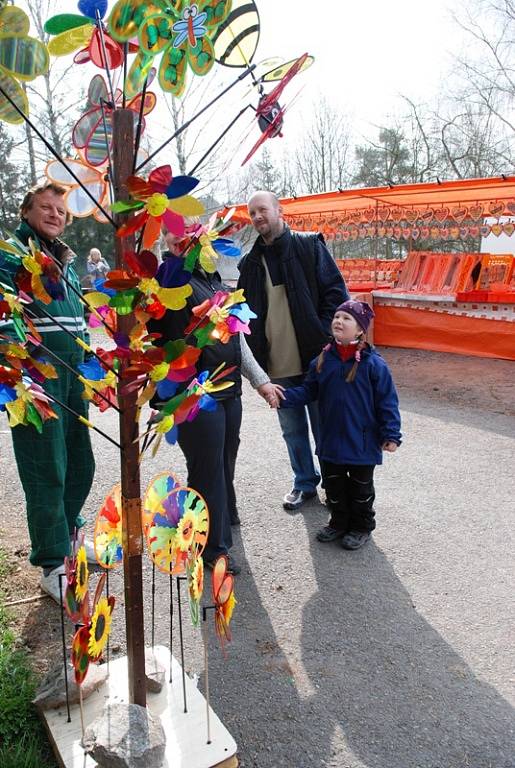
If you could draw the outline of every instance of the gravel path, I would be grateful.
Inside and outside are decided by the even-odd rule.
[[[355,553],[344,552],[337,544],[321,545],[313,537],[326,518],[325,506],[313,501],[296,514],[287,514],[279,503],[290,485],[290,472],[275,416],[252,392],[246,391],[242,442],[236,480],[243,523],[233,551],[244,568],[236,581],[237,606],[233,621],[233,639],[225,661],[214,642],[210,650],[212,704],[238,741],[242,768],[320,768],[514,768],[513,670],[509,659],[514,635],[512,540],[514,509],[515,388],[513,363],[388,348],[383,352],[393,371],[401,398],[405,443],[377,472],[377,531],[368,547]],[[37,571],[25,565],[27,542],[22,499],[4,420],[0,422],[0,528],[3,545],[20,559],[19,580],[12,588],[16,594],[37,592]],[[46,599],[19,610],[20,635],[41,668],[58,652],[57,608]],[[88,506],[93,514],[118,475],[116,449],[94,436],[98,471]],[[143,481],[169,466],[185,478],[184,463],[178,448],[162,447],[154,460],[144,461]],[[168,579],[159,577],[156,640],[167,644]],[[187,628],[186,666],[190,673],[203,675],[201,644],[197,634]],[[114,638],[123,653],[123,591],[119,577],[113,579],[112,591],[120,595]],[[118,433],[114,414],[95,415],[96,422],[112,434]],[[150,583],[150,567],[145,564],[147,590]]]

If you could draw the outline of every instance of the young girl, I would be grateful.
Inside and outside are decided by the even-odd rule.
[[[312,362],[304,384],[284,391],[284,399],[280,407],[294,407],[318,400],[320,419],[320,443],[317,450],[331,516],[327,525],[318,532],[317,539],[323,543],[340,539],[343,547],[350,550],[358,549],[366,543],[375,527],[373,474],[376,465],[382,464],[382,451],[394,452],[401,443],[400,420],[397,395],[391,374],[384,360],[365,340],[367,330],[374,313],[367,303],[349,299],[337,308],[331,326],[334,342],[325,347],[318,358]]]

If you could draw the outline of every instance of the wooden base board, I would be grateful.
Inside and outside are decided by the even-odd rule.
[[[236,756],[237,744],[211,708],[210,711],[211,744],[207,744],[207,726],[206,701],[192,680],[186,675],[186,686],[187,714],[184,710],[182,671],[180,665],[164,646],[156,646],[154,650],[156,658],[168,672],[172,663],[172,683],[166,683],[160,693],[147,693],[147,707],[154,717],[160,717],[167,739],[163,768],[237,768],[238,762]],[[82,732],[79,705],[74,705],[71,709],[71,723],[67,722],[67,706],[54,710],[48,710],[42,714],[53,748],[61,768],[93,768],[97,765],[91,757],[85,754],[81,746]],[[83,707],[85,728],[100,716],[105,705],[128,701],[127,659],[124,657],[110,662],[109,676],[105,684],[85,701]]]

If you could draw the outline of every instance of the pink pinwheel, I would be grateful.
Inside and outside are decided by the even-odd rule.
[[[187,194],[198,185],[198,180],[192,177],[184,176],[173,177],[171,167],[167,164],[152,171],[147,181],[140,177],[130,176],[126,183],[133,200],[128,202],[120,201],[113,204],[112,209],[114,213],[129,213],[141,211],[117,230],[118,236],[125,237],[143,228],[143,248],[149,248],[156,241],[160,234],[162,223],[171,232],[179,237],[183,237],[185,233],[184,217],[201,215],[204,211],[204,207],[199,201]]]

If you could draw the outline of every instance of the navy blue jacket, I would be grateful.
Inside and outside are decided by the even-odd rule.
[[[325,244],[321,234],[292,232],[286,225],[283,233],[267,247],[261,237],[257,238],[251,250],[239,263],[240,276],[237,287],[244,289],[246,301],[257,316],[250,324],[251,335],[247,339],[254,356],[265,372],[268,364],[268,343],[265,332],[265,327],[268,309],[265,270],[262,259],[265,248],[271,256],[278,260],[301,358],[303,371],[307,371],[310,361],[331,338],[330,326],[336,307],[349,298],[345,282]]]
[[[372,348],[368,346],[361,351],[361,361],[358,365],[354,382],[346,382],[346,378],[354,363],[353,359],[343,363],[333,344],[325,354],[321,372],[316,371],[317,359],[312,361],[303,385],[285,390],[286,399],[280,407],[294,407],[318,400],[320,419],[320,443],[316,452],[321,459],[337,464],[373,465],[382,464],[382,445],[388,441],[401,444],[400,417],[397,395],[391,374],[383,358]]]

